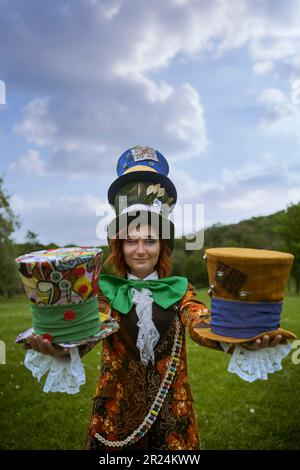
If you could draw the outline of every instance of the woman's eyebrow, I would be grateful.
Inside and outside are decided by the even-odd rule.
[[[158,237],[149,235],[146,236],[148,237],[142,237],[142,239],[158,239]],[[139,237],[132,236],[128,236],[127,239],[135,240],[139,238]]]

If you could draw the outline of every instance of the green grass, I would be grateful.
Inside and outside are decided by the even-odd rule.
[[[272,374],[268,381],[258,381],[250,384],[227,372],[227,367],[231,356],[201,347],[189,340],[188,345],[188,359],[189,375],[194,397],[202,445],[203,449],[300,449],[300,365],[294,365],[291,360],[291,354],[285,359],[283,370]],[[45,394],[42,390],[42,386],[23,365],[25,352],[21,346],[15,344],[14,340],[18,333],[28,328],[32,324],[28,303],[25,296],[7,300],[0,300],[0,339],[6,342],[6,364],[0,366],[0,449],[82,449],[92,405],[92,399],[99,371],[100,345],[84,358],[87,380],[87,384],[81,387],[81,393],[74,396],[56,393]],[[282,326],[295,332],[300,338],[300,297],[287,295],[282,320]],[[197,297],[209,305],[209,301],[205,290],[200,290]],[[255,413],[250,413],[249,409],[254,409]]]

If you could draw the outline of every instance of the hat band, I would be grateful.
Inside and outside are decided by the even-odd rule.
[[[233,301],[217,298],[212,298],[211,303],[211,332],[222,336],[245,339],[254,337],[268,331],[275,331],[280,325],[280,316],[282,309],[283,302],[253,302]]]
[[[143,210],[143,211],[160,213],[161,204],[156,206],[156,205],[137,204],[133,204],[125,208],[121,211],[120,215],[122,215],[126,213],[134,211],[134,212]]]
[[[78,341],[93,336],[99,332],[99,320],[98,303],[97,298],[93,298],[85,303],[70,304],[49,306],[41,306],[31,305],[33,326],[35,334],[47,334],[51,336],[54,343],[63,342],[69,342]]]
[[[152,168],[147,165],[136,165],[127,169],[123,174],[127,174],[131,172],[138,171],[150,171],[158,173],[158,171],[154,168]]]

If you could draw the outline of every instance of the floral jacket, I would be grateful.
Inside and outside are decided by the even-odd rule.
[[[107,300],[100,292],[99,297],[100,311],[110,311],[111,316],[119,322],[119,331],[103,339],[100,375],[93,400],[93,409],[87,432],[86,449],[118,450],[122,447],[110,447],[103,444],[94,436],[98,433],[108,440],[124,440],[142,423],[154,400],[166,370],[173,345],[176,323],[176,315],[179,320],[183,341],[179,364],[165,400],[156,420],[144,437],[129,447],[131,449],[172,450],[196,450],[200,448],[199,437],[191,390],[188,382],[185,331],[186,327],[191,338],[200,345],[223,351],[218,342],[199,338],[193,328],[208,327],[211,315],[205,305],[196,299],[196,294],[190,282],[183,298],[168,309],[163,309],[153,301],[153,321],[160,334],[160,339],[155,348],[155,364],[150,363],[146,366],[141,363],[136,343],[138,332],[136,311],[134,304],[127,316],[111,309]],[[81,355],[86,354],[91,347],[81,348]]]

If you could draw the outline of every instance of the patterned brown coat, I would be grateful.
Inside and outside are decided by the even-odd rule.
[[[136,311],[134,305],[126,316],[114,310],[110,312],[111,316],[119,322],[120,330],[103,340],[100,375],[93,401],[92,415],[89,423],[86,440],[86,449],[117,450],[121,448],[107,447],[98,441],[94,434],[98,433],[109,440],[123,440],[142,423],[156,395],[165,372],[172,348],[175,332],[175,317],[178,316],[183,337],[183,342],[179,364],[163,405],[155,422],[145,436],[128,448],[133,449],[170,450],[199,450],[200,446],[197,423],[193,403],[193,398],[188,380],[186,350],[185,329],[187,328],[191,338],[203,346],[223,351],[218,342],[200,339],[194,332],[194,327],[209,326],[210,315],[204,304],[196,299],[196,294],[190,282],[183,298],[168,309],[164,309],[153,302],[153,321],[160,334],[160,339],[155,348],[155,365],[150,362],[145,367],[141,362],[136,343],[138,332]],[[107,301],[100,292],[99,299],[100,311],[110,308]],[[87,348],[81,351],[81,356],[87,352]]]

